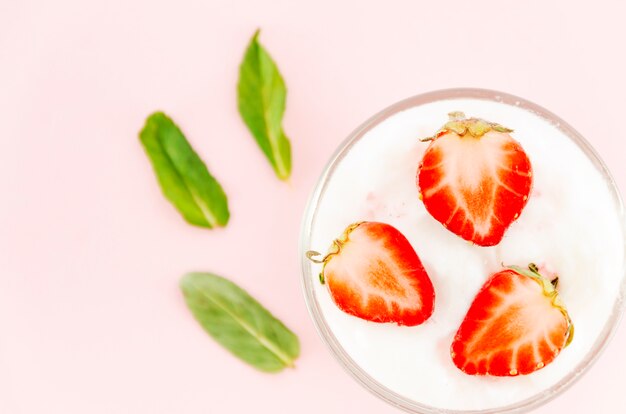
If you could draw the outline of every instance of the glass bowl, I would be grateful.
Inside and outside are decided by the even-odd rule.
[[[497,91],[480,89],[459,88],[435,91],[415,96],[399,102],[388,107],[367,120],[348,136],[334,153],[320,177],[307,205],[302,224],[299,252],[302,268],[302,287],[307,307],[319,334],[344,369],[365,388],[380,398],[395,406],[408,412],[422,414],[456,414],[523,413],[544,404],[568,388],[590,368],[610,340],[618,325],[624,309],[624,299],[626,291],[626,275],[621,279],[619,291],[616,295],[611,314],[592,347],[579,364],[555,385],[526,399],[507,406],[478,410],[455,410],[432,407],[413,400],[393,391],[373,378],[350,357],[331,330],[322,312],[314,287],[318,277],[313,273],[313,264],[305,254],[310,250],[321,246],[310,246],[311,232],[315,224],[318,204],[336,167],[356,143],[370,130],[391,116],[406,109],[432,102],[457,98],[468,98],[493,101],[513,105],[527,110],[549,121],[574,142],[590,160],[606,181],[616,204],[622,227],[622,233],[626,240],[626,223],[623,204],[616,186],[607,168],[590,144],[570,125],[552,113],[537,105],[518,97]]]

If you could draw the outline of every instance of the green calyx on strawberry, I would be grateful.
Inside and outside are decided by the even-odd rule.
[[[447,229],[465,239],[481,246],[490,246],[498,244],[513,221],[517,219],[528,200],[532,185],[532,170],[530,161],[520,144],[510,136],[511,130],[498,124],[475,118],[466,118],[462,112],[452,112],[448,123],[433,136],[423,141],[430,141],[418,168],[417,183],[421,198],[428,212]]]
[[[419,325],[428,319],[433,312],[435,295],[433,286],[416,252],[403,234],[391,225],[378,222],[360,222],[348,226],[340,238],[334,241],[329,253],[321,260],[314,259],[319,253],[311,251],[306,253],[309,258],[318,263],[323,263],[323,268],[320,274],[320,281],[326,285],[334,302],[342,311],[365,320],[382,323],[395,323],[399,325],[412,326]]]
[[[574,327],[566,309],[556,290],[556,282],[551,282],[540,274],[536,266],[532,263],[527,269],[512,266],[491,276],[476,296],[455,336],[451,349],[451,356],[454,363],[460,370],[470,375],[513,376],[529,374],[546,366],[573,340]]]

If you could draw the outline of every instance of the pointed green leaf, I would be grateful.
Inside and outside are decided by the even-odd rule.
[[[295,359],[299,356],[300,349],[298,337],[245,291],[233,283],[217,275],[206,273],[189,273],[182,278],[180,285],[187,304],[193,315],[209,335],[236,356],[258,369],[267,372],[276,372],[288,367],[293,367]]]
[[[291,148],[290,143],[282,128],[282,119],[285,108],[286,94],[286,88],[282,77],[275,63],[267,52],[258,41],[259,30],[252,37],[240,66],[238,89],[238,106],[241,116],[260,147],[270,162],[277,176],[284,180],[289,177],[291,170]]]
[[[229,214],[227,198],[221,186],[209,172],[206,166],[191,146],[181,131],[173,121],[162,112],[156,112],[148,117],[144,127],[140,133],[140,140],[152,164],[162,190],[167,199],[175,206],[188,223],[199,226],[210,228],[217,226],[225,226],[229,219]]]

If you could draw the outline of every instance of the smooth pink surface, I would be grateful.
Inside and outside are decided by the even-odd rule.
[[[430,90],[459,86],[492,88],[516,94],[549,108],[579,129],[606,161],[622,191],[626,193],[626,146],[623,134],[626,61],[623,56],[625,2],[527,1],[523,2],[479,1],[252,1],[22,1],[0,0],[0,190],[0,413],[48,414],[173,413],[392,413],[397,411],[365,391],[340,368],[316,334],[302,299],[297,244],[300,221],[309,192],[331,153],[353,128],[378,110],[405,97]],[[178,289],[179,276],[190,270],[212,271],[236,280],[287,323],[301,338],[303,352],[296,369],[277,375],[260,374],[232,357],[207,337],[188,313]],[[209,231],[188,226],[164,199],[136,136],[147,114],[158,109],[166,110],[179,124],[228,192],[233,219],[225,230]],[[290,183],[279,182],[237,115],[235,89],[238,65],[247,41],[257,27],[262,28],[261,38],[279,64],[289,89],[285,128],[293,143],[294,170]],[[622,327],[595,367],[569,391],[536,413],[616,413],[624,407],[622,373],[626,371],[626,329]]]

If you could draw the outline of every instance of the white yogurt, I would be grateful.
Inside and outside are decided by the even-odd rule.
[[[325,287],[316,281],[315,293],[324,317],[340,344],[356,363],[376,380],[393,391],[422,404],[445,409],[472,410],[498,407],[515,403],[546,390],[572,371],[587,355],[611,315],[624,273],[624,230],[617,204],[605,179],[583,152],[559,129],[544,119],[522,108],[492,101],[473,99],[451,99],[418,106],[396,114],[367,132],[339,163],[321,197],[312,227],[310,248],[324,252],[349,223],[365,220],[386,222],[398,228],[408,239],[418,254],[434,285],[436,293],[435,311],[427,322],[415,328],[367,322],[343,313],[334,305]],[[418,196],[415,180],[418,163],[427,145],[418,139],[433,135],[447,120],[447,113],[460,110],[470,117],[479,117],[514,129],[512,136],[521,143],[530,158],[534,173],[533,191],[519,219],[512,224],[501,243],[493,247],[474,246],[450,232],[428,214]],[[478,377],[464,374],[453,365],[449,352],[451,342],[475,295],[490,274],[501,270],[501,264],[526,266],[530,261],[545,266],[559,274],[559,291],[575,326],[575,340],[550,365],[530,375],[511,378]],[[313,277],[317,278],[321,265],[311,264]]]

